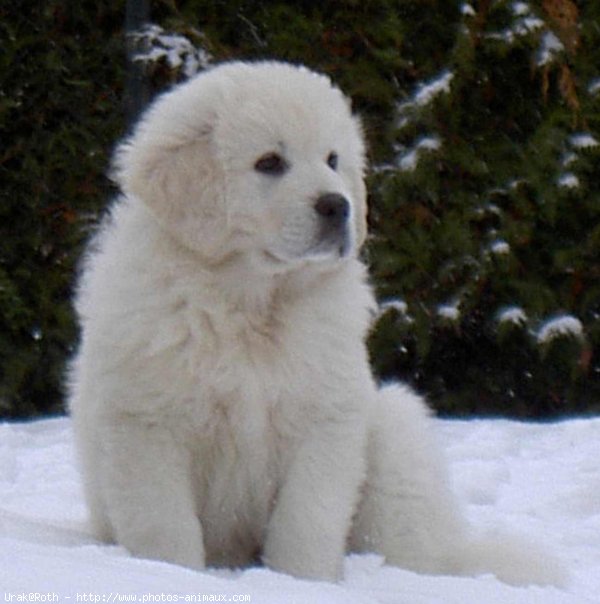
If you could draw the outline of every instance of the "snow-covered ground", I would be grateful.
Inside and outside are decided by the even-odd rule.
[[[79,477],[75,466],[70,420],[62,418],[27,423],[0,424],[0,595],[4,602],[53,601],[67,604],[79,602],[251,602],[255,604],[378,604],[582,604],[600,601],[600,419],[574,420],[548,424],[526,424],[502,420],[435,421],[450,462],[454,484],[472,522],[479,528],[498,526],[535,538],[560,555],[572,577],[564,590],[551,587],[510,587],[489,576],[470,578],[424,576],[384,565],[380,557],[374,555],[348,556],[346,564],[346,579],[339,584],[302,581],[261,568],[238,571],[210,570],[200,573],[161,563],[132,559],[122,548],[95,543],[87,531]]]

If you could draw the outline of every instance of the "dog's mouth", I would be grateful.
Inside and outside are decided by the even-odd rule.
[[[314,246],[307,251],[304,257],[319,259],[343,259],[349,256],[352,248],[351,238],[345,229],[344,231],[334,235],[330,234],[324,237]]]
[[[263,250],[263,257],[269,264],[282,267],[310,263],[331,263],[345,260],[350,256],[353,248],[351,238],[347,232],[339,236],[330,236],[323,238],[316,243],[299,252],[291,254],[275,248]]]

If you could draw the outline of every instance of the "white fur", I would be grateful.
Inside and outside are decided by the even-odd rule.
[[[199,569],[207,565],[245,565],[261,557],[270,567],[304,577],[338,579],[346,549],[380,551],[391,563],[429,572],[497,571],[509,580],[553,580],[553,573],[522,573],[524,554],[495,559],[492,546],[472,545],[448,488],[422,401],[404,388],[375,390],[363,341],[374,305],[365,270],[355,255],[365,236],[364,152],[360,126],[343,95],[324,76],[280,63],[232,64],[216,67],[159,98],[116,154],[114,174],[123,191],[88,256],[77,299],[83,339],[71,372],[71,407],[93,525],[100,538],[121,543],[135,555],[165,560]],[[343,234],[352,247],[350,255],[323,243],[321,220],[314,210],[317,198],[333,192],[349,200],[350,215]],[[285,157],[289,170],[278,176],[256,171],[256,160],[273,151]],[[326,164],[331,150],[339,155],[337,170]]]

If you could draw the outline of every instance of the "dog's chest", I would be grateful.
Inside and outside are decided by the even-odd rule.
[[[267,459],[258,459],[258,452],[278,461],[285,460],[309,431],[312,422],[318,421],[319,410],[328,404],[328,397],[322,393],[331,392],[335,379],[345,379],[348,372],[338,367],[344,357],[339,338],[348,338],[351,334],[323,319],[324,309],[307,308],[296,301],[262,314],[233,312],[217,300],[210,305],[201,291],[197,290],[184,303],[177,306],[178,333],[184,334],[172,357],[175,363],[173,377],[179,391],[179,398],[186,406],[186,412],[182,415],[195,442],[202,441],[202,446],[218,451],[220,442],[230,441],[229,452],[239,453],[241,461],[248,460],[253,467],[265,464]]]
[[[226,529],[222,527],[215,533],[226,534],[237,525],[262,527],[269,515],[277,492],[297,449],[310,430],[309,402],[298,381],[305,382],[299,375],[303,370],[296,366],[285,341],[277,344],[268,334],[248,330],[230,334],[214,349],[213,362],[203,391],[208,395],[201,402],[210,406],[209,422],[199,436],[197,476],[203,484],[199,490],[202,495],[201,507],[207,519],[229,517],[232,524]]]
[[[280,440],[289,438],[290,433],[298,434],[306,423],[306,414],[302,411],[308,402],[311,378],[309,366],[299,356],[300,345],[296,331],[275,321],[259,321],[237,316],[226,316],[200,311],[188,319],[188,336],[183,346],[186,359],[189,392],[187,397],[194,402],[191,412],[198,415],[189,425],[197,425],[199,420],[202,432],[207,438],[220,440],[231,439],[233,448],[240,451],[267,447],[277,450]]]

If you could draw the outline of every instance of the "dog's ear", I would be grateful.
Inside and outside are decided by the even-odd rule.
[[[126,195],[133,196],[143,202],[160,223],[183,244],[211,258],[217,256],[225,234],[226,221],[224,176],[214,149],[214,116],[196,116],[192,127],[161,113],[158,106],[142,119],[131,138],[120,145],[115,155],[112,176]],[[172,130],[165,130],[165,122],[170,122]]]

